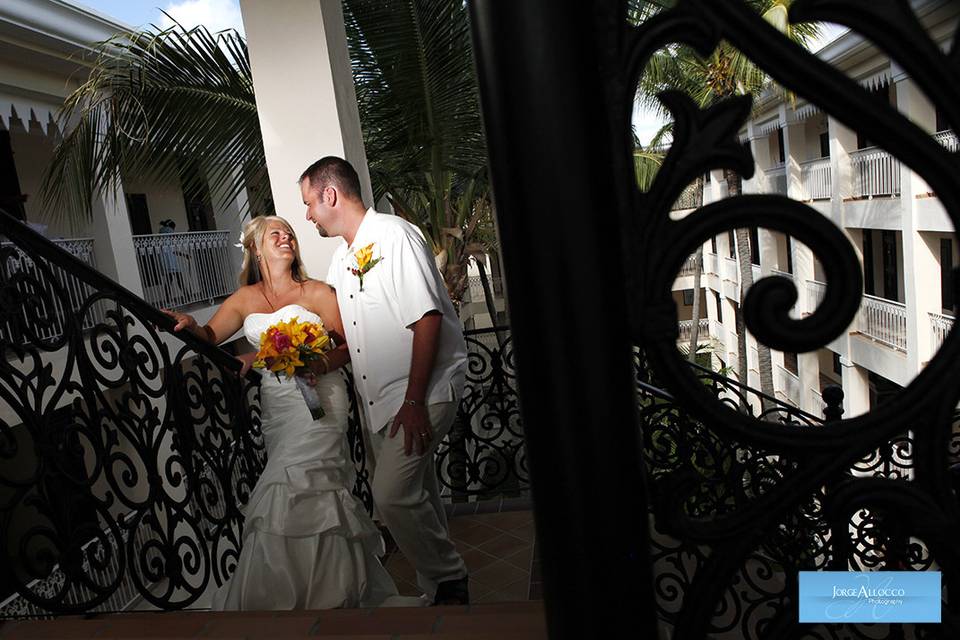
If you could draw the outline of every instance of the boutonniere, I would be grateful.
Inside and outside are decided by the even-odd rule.
[[[359,277],[360,291],[363,291],[363,277],[368,272],[382,260],[382,256],[373,260],[373,249],[375,243],[372,243],[354,253],[354,258],[356,262],[356,267],[348,267],[348,270],[355,276]]]

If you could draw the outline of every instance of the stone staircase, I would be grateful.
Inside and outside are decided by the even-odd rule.
[[[430,638],[466,640],[534,640],[547,637],[543,603],[539,601],[418,608],[397,608],[280,612],[181,612],[110,614],[64,617],[48,620],[28,620],[0,622],[0,639],[160,639],[201,638],[263,640],[307,638],[365,640],[416,640]]]

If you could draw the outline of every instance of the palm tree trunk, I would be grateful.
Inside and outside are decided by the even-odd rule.
[[[481,257],[477,257],[476,262],[483,290],[486,309],[491,319],[491,323],[493,327],[497,328],[497,313],[494,298],[486,271],[484,262]],[[503,347],[503,338],[498,330],[494,332],[501,351]]]
[[[699,338],[699,325],[701,309],[700,303],[701,295],[701,286],[703,259],[703,245],[701,244],[697,251],[694,267],[693,286],[694,296],[693,300],[692,317],[691,337],[689,347],[688,358],[690,362],[696,362],[696,355]],[[704,184],[702,176],[697,182],[699,189],[699,195],[697,207],[702,207],[703,203],[703,194]]]
[[[736,324],[738,347],[738,372],[741,384],[749,385],[746,329],[744,320],[743,303],[747,291],[753,283],[753,277],[749,229],[739,227],[736,231],[736,253],[740,276],[740,312],[737,316]],[[758,367],[760,371],[760,392],[774,398],[774,388],[772,378],[772,365],[769,347],[758,342]],[[740,178],[733,170],[725,169],[724,176],[727,183],[729,197],[736,197],[740,195]],[[769,409],[769,401],[763,399],[762,404],[764,410]]]
[[[701,310],[700,300],[701,298],[701,287],[703,256],[703,246],[701,245],[697,251],[694,267],[693,282],[693,287],[694,295],[693,299],[692,318],[691,336],[689,346],[688,358],[690,362],[696,362],[696,358],[699,335],[699,325]]]

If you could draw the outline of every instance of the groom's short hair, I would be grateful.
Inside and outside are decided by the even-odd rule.
[[[341,195],[362,202],[361,189],[359,177],[353,166],[344,159],[334,156],[326,156],[313,163],[302,173],[298,182],[308,181],[309,188],[323,188],[330,185],[335,186]]]

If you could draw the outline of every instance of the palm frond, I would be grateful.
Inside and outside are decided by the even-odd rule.
[[[93,197],[126,176],[181,182],[188,193],[207,181],[210,191],[225,203],[235,198],[247,185],[263,189],[265,161],[245,40],[233,30],[212,34],[202,26],[188,30],[175,26],[159,33],[145,32],[117,36],[99,45],[91,75],[65,102],[59,117],[63,129],[70,132],[55,149],[53,159],[44,176],[42,190],[45,208],[56,216],[68,215],[73,219],[89,219]],[[184,173],[184,166],[195,166],[195,172]]]

